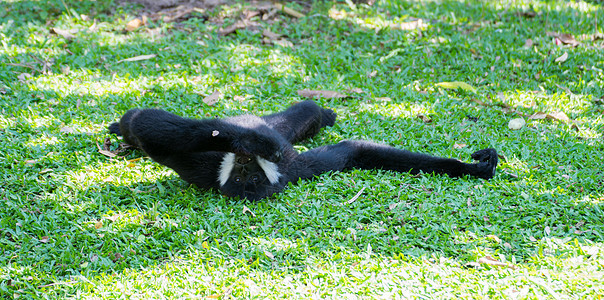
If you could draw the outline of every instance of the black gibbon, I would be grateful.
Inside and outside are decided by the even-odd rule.
[[[203,189],[216,189],[228,196],[258,200],[282,191],[289,182],[295,183],[300,179],[311,178],[324,172],[345,170],[350,168],[390,170],[415,174],[420,172],[446,174],[452,177],[461,177],[467,175],[488,179],[494,176],[498,158],[496,150],[490,148],[477,151],[470,156],[478,163],[465,163],[456,159],[436,157],[404,150],[367,141],[354,140],[323,146],[301,153],[294,150],[292,144],[314,136],[324,127],[333,125],[337,116],[334,111],[322,108],[312,101],[308,100],[294,105],[282,112],[264,116],[244,115],[222,119],[187,119],[165,111],[154,109],[135,109],[127,111],[118,123],[114,123],[109,126],[110,133],[122,135],[125,143],[143,150],[155,161],[175,170],[182,179]]]

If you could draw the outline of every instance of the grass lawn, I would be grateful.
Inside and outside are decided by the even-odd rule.
[[[350,1],[288,2],[287,7],[305,15],[299,18],[263,4],[232,1],[219,7],[185,11],[158,7],[145,7],[125,1],[10,0],[0,3],[0,289],[0,298],[91,298],[95,299],[202,298],[216,299],[239,298],[506,298],[601,299],[604,295],[604,13],[601,1],[453,1],[378,0],[371,6]],[[131,107],[158,107],[189,117],[206,118],[278,112],[303,99],[300,89],[336,91],[349,97],[322,97],[315,101],[338,112],[337,124],[296,147],[299,151],[347,139],[366,139],[412,150],[469,161],[473,151],[492,146],[501,153],[497,176],[491,180],[359,170],[329,173],[291,186],[280,194],[256,203],[190,187],[171,170],[153,162],[139,150],[118,153],[119,140],[105,129]],[[183,18],[170,19],[180,11]]]

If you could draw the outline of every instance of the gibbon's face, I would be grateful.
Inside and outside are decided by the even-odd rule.
[[[221,192],[230,197],[235,197],[246,198],[250,200],[258,200],[269,196],[282,189],[282,185],[279,180],[282,176],[276,164],[259,157],[255,156],[237,155],[233,153],[228,153],[224,156],[219,170],[218,177]]]

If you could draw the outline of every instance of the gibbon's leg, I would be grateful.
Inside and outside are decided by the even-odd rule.
[[[260,118],[252,116],[231,121],[218,119],[205,119],[199,120],[187,119],[165,111],[153,109],[134,109],[125,113],[118,124],[114,123],[109,126],[110,132],[123,136],[125,142],[141,149],[151,156],[163,156],[178,153],[187,153],[211,151],[230,152],[247,155],[257,155],[271,161],[279,161],[285,141],[271,130]],[[253,122],[258,128],[245,123],[250,120],[259,122]]]
[[[334,125],[336,117],[336,113],[332,110],[323,108],[319,106],[312,100],[308,100],[296,104],[290,107],[286,110],[282,112],[261,117],[263,118],[269,126],[281,134],[285,139],[291,143],[295,143],[314,136],[319,132],[321,128]]]
[[[388,146],[366,141],[344,141],[337,144],[316,148],[301,154],[298,159],[297,164],[301,166],[305,165],[309,167],[296,174],[291,174],[292,178],[308,178],[332,170],[340,170],[353,168],[368,169],[381,169],[416,174],[420,172],[446,174],[452,177],[460,177],[468,175],[486,179],[492,178],[495,174],[498,158],[496,150],[488,148],[473,153],[471,157],[479,162],[473,164],[465,163],[455,159],[437,157],[403,150]]]

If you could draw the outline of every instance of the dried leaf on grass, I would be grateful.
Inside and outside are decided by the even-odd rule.
[[[131,146],[123,143],[120,143],[117,149],[115,150],[111,150],[111,140],[108,136],[104,141],[103,145],[102,147],[97,144],[98,152],[108,157],[112,158],[123,152],[127,151],[127,149],[131,148]]]
[[[546,119],[555,120],[559,121],[566,122],[570,121],[570,118],[563,112],[556,112],[550,113],[538,112],[528,117],[528,119],[533,120],[537,120]]]
[[[565,62],[568,58],[569,56],[567,52],[564,52],[563,54],[555,59],[555,62],[559,62],[561,63]]]
[[[404,22],[390,25],[391,30],[392,29],[405,30],[410,30],[421,29],[425,28],[429,25],[422,19],[416,19],[418,20],[413,20],[408,22]]]
[[[136,18],[128,22],[125,29],[127,32],[131,32],[147,24],[147,17],[145,16],[140,17],[142,18]]]
[[[478,261],[479,264],[484,264],[494,266],[512,268],[510,269],[514,269],[517,268],[513,265],[508,264],[497,260],[489,256],[484,256],[486,257],[479,258]]]
[[[222,97],[222,93],[219,91],[215,91],[210,95],[204,98],[202,101],[209,106],[211,106],[217,103]]]
[[[256,216],[254,212],[251,211],[248,207],[244,205],[243,207],[242,214],[244,214],[248,213],[253,217],[255,217]]]
[[[151,54],[147,55],[141,55],[132,57],[118,61],[117,63],[126,62],[131,62],[144,60],[148,60],[153,58],[157,56],[157,54]]]
[[[467,147],[467,144],[463,143],[455,143],[453,146],[454,149],[461,149]]]
[[[262,35],[272,40],[276,40],[281,38],[282,35],[275,33],[267,29],[265,29],[262,33]]]
[[[349,96],[347,95],[336,91],[322,90],[314,90],[304,89],[302,90],[298,90],[297,92],[299,96],[309,98],[326,98],[324,99],[345,98]]]
[[[65,30],[54,27],[49,30],[51,34],[55,34],[60,36],[66,39],[71,39],[75,38],[75,35],[73,35],[79,31],[76,29],[69,30]]]
[[[432,121],[432,119],[431,118],[427,116],[422,114],[418,114],[417,117],[423,121],[425,123],[431,123]]]
[[[570,34],[564,33],[550,32],[545,33],[549,36],[554,37],[556,45],[566,44],[571,46],[574,47],[579,46],[580,42],[576,40],[574,36]]]

